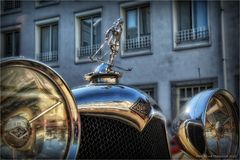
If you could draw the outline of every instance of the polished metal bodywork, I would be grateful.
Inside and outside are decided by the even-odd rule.
[[[78,151],[78,147],[80,139],[80,124],[79,115],[76,108],[76,104],[70,90],[64,81],[57,73],[47,66],[39,62],[33,60],[18,58],[14,58],[1,61],[1,76],[0,80],[1,84],[0,100],[1,120],[0,127],[1,125],[0,151],[1,159],[14,159],[18,158],[25,159],[34,159],[38,158],[41,159],[45,158],[50,159],[75,158]]]
[[[178,138],[184,149],[187,153],[196,158],[206,157],[207,158],[238,158],[239,140],[239,109],[236,102],[234,98],[228,91],[221,89],[214,89],[212,90],[208,90],[200,93],[191,99],[185,106],[181,114],[174,120],[173,129],[174,133]],[[190,134],[195,134],[195,137],[191,137]]]
[[[72,90],[73,94],[75,97],[77,102],[78,110],[81,114],[88,114],[116,118],[122,121],[124,121],[131,125],[140,131],[144,129],[153,116],[157,117],[162,120],[162,123],[165,123],[165,117],[161,114],[159,106],[155,103],[153,99],[144,93],[140,91],[130,87],[124,85],[116,84],[102,84],[92,84],[80,87]]]
[[[79,113],[84,118],[88,120],[82,120],[87,123],[88,123],[89,119],[98,119],[99,122],[92,123],[87,126],[83,124],[84,127],[93,127],[95,132],[99,133],[97,135],[91,131],[86,131],[87,129],[83,127],[82,138],[82,142],[80,146],[79,154],[80,158],[99,158],[125,158],[144,158],[140,156],[145,154],[145,158],[166,158],[170,158],[166,127],[166,122],[165,118],[160,111],[160,108],[153,99],[143,92],[133,88],[113,82],[118,82],[118,80],[113,80],[113,77],[101,74],[97,77],[93,74],[95,78],[91,80],[98,83],[92,83],[88,85],[82,86],[72,90],[76,100]],[[97,154],[93,151],[86,151],[84,150],[89,147],[89,150],[93,147],[97,149],[99,144],[99,137],[106,139],[106,145],[99,146],[100,148]],[[137,144],[142,145],[141,148],[144,148],[144,143],[146,146],[151,145],[155,151],[149,151],[150,148],[139,150]],[[112,153],[110,148],[115,148],[120,152]],[[107,132],[104,124],[109,123],[108,128],[112,128]],[[130,134],[124,130],[131,130],[131,135],[127,136],[124,134]],[[127,143],[127,145],[122,146],[118,146],[119,143]],[[154,134],[158,134],[156,140],[152,138]],[[150,126],[154,127],[156,131],[149,130]],[[127,154],[127,150],[128,146],[131,153]],[[103,120],[105,123],[101,126],[99,125]],[[110,143],[111,137],[116,137]],[[90,137],[87,141],[84,137]],[[103,80],[102,76],[106,77]],[[120,149],[125,147],[126,149]]]

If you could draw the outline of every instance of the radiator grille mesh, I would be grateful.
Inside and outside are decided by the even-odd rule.
[[[167,144],[165,128],[163,123],[158,119],[152,119],[143,131],[144,132],[140,132],[134,128],[117,120],[100,117],[81,115],[81,122],[82,126],[81,131],[81,140],[79,153],[78,158],[89,159],[98,159],[96,158],[105,159],[111,159],[115,158],[126,159],[131,159],[135,158],[140,159],[148,159],[152,158],[157,159],[168,159],[170,158]]]

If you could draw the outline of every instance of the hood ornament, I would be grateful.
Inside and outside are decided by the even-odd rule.
[[[102,69],[98,71],[102,73],[105,67],[105,72],[111,72],[113,67],[117,68],[121,70],[127,71],[131,71],[133,69],[131,68],[127,68],[127,69],[120,66],[115,65],[114,63],[114,59],[118,53],[119,51],[121,38],[123,21],[120,17],[116,22],[113,23],[113,26],[112,26],[106,31],[105,36],[105,40],[101,45],[97,51],[93,55],[89,57],[91,61],[96,62],[100,62],[101,64],[96,68],[95,72],[97,72],[97,69]],[[101,57],[96,57],[96,56],[102,49],[107,43],[108,45],[111,53],[107,52]],[[102,59],[109,53],[109,58],[107,62]]]

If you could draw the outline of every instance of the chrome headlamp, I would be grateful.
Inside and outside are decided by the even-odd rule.
[[[239,109],[236,102],[234,98],[228,91],[221,89],[215,89],[213,90],[208,90],[200,93],[187,102],[184,108],[182,113],[174,120],[173,129],[175,134],[178,138],[181,144],[184,151],[196,158],[200,158],[204,157],[211,158],[238,158],[239,140]]]
[[[12,59],[1,61],[1,75],[0,81],[1,87],[0,98],[1,121],[0,156],[4,159],[14,159],[19,158],[23,159],[34,158],[43,159],[45,158],[50,159],[75,158],[77,154],[80,137],[80,122],[74,99],[69,89],[64,81],[55,71],[43,64],[32,60],[14,58],[16,59]]]

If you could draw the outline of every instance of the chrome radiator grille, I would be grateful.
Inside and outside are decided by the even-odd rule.
[[[123,159],[131,159],[135,158],[140,159],[148,159],[152,158],[157,159],[170,159],[168,145],[166,137],[166,133],[164,125],[160,120],[156,119],[152,119],[143,131],[144,132],[140,132],[134,128],[117,120],[109,119],[108,118],[91,116],[81,115],[81,122],[82,126],[81,140],[78,158],[89,159],[114,159],[118,158]]]

